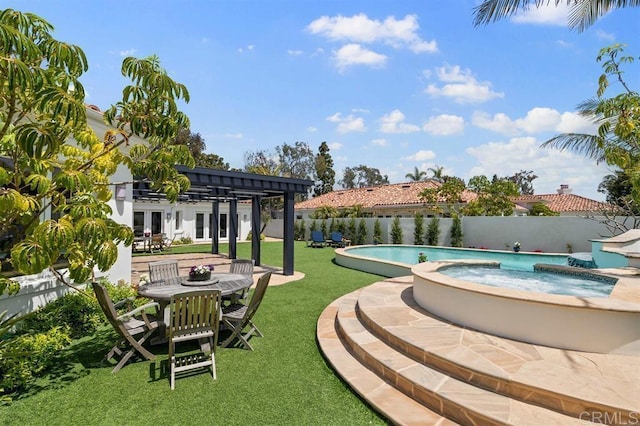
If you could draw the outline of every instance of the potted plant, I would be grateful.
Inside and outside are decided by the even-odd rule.
[[[206,281],[211,279],[211,273],[214,269],[214,265],[199,265],[195,266],[192,266],[189,273],[189,281]]]
[[[520,250],[520,243],[516,241],[513,245],[513,251],[515,252],[519,252]]]
[[[422,263],[427,262],[428,259],[426,255],[422,252],[421,251],[418,255],[418,263]]]

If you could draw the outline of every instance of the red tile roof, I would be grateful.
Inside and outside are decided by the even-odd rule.
[[[594,211],[599,211],[612,208],[609,204],[573,194],[568,194],[545,194],[525,195],[513,198],[514,203],[523,207],[529,208],[535,203],[541,202],[549,207],[552,211],[559,212]]]
[[[361,205],[365,208],[372,208],[386,206],[395,206],[424,205],[423,201],[419,198],[419,194],[427,188],[436,188],[441,184],[432,180],[425,181],[391,184],[361,188],[334,191],[296,204],[295,209],[316,209],[324,206],[328,206],[339,209],[349,207],[356,205]],[[476,199],[476,194],[470,191],[465,190],[461,197],[464,203]]]

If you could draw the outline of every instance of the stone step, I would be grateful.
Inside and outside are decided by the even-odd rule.
[[[358,296],[357,309],[358,320],[376,337],[412,359],[457,379],[520,401],[540,406],[584,420],[612,419],[616,422],[630,422],[637,418],[640,411],[640,361],[638,357],[570,351],[528,344],[485,334],[455,325],[431,315],[414,302],[411,282],[404,280],[392,279],[365,287]]]
[[[357,297],[357,291],[335,301],[326,308],[319,318],[317,325],[317,337],[319,346],[325,357],[337,373],[342,377],[345,382],[377,411],[395,424],[402,425],[420,425],[455,426],[455,423],[436,413],[412,399],[386,382],[358,361],[348,350],[338,336],[335,326],[337,313],[339,304],[346,298],[351,298],[354,304]]]
[[[441,415],[462,424],[502,425],[509,424],[515,425],[530,424],[561,425],[584,424],[581,420],[541,407],[507,397],[475,386],[442,373],[407,356],[385,343],[367,329],[360,321],[356,312],[358,302],[353,296],[341,300],[337,314],[337,326],[338,334],[344,343],[357,358],[361,362],[402,392]],[[367,290],[366,287],[358,296],[358,301]]]

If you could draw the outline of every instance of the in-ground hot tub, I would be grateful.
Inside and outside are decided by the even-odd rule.
[[[414,279],[413,294],[417,303],[430,312],[449,321],[488,333],[530,343],[572,350],[640,356],[640,305],[638,295],[640,291],[640,278],[619,277],[610,297],[582,297],[540,293],[478,284],[447,276],[439,272],[442,268],[450,268],[460,264],[499,267],[498,262],[456,260],[452,261],[428,262],[416,265],[411,268]],[[581,271],[583,275],[592,273]]]

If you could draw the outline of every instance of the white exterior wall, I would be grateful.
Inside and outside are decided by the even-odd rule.
[[[507,244],[511,247],[515,241],[521,242],[521,251],[568,252],[567,244],[570,244],[573,252],[591,252],[591,240],[609,237],[609,230],[602,224],[596,221],[574,216],[538,217],[531,216],[515,217],[499,217],[471,216],[462,218],[463,238],[463,247],[469,247],[505,250]],[[414,218],[400,218],[403,231],[403,244],[414,244]],[[440,218],[440,236],[438,245],[450,246],[450,231],[452,219]],[[270,222],[265,230],[265,236],[282,238],[282,220],[276,219]],[[390,235],[393,218],[380,218],[383,243],[390,243]],[[367,225],[367,235],[366,244],[371,244],[375,218],[365,218]],[[312,220],[305,217],[304,222],[308,233]],[[424,231],[426,232],[430,218],[424,218]]]

